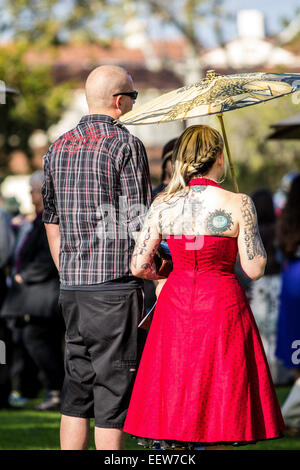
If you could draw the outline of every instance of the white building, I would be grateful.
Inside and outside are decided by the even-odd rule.
[[[237,21],[238,37],[225,44],[224,47],[216,47],[206,51],[202,56],[202,61],[205,67],[224,70],[243,71],[253,71],[261,69],[263,70],[272,69],[277,66],[283,66],[292,71],[300,66],[300,56],[296,57],[292,53],[285,49],[276,45],[276,42],[266,37],[265,32],[264,16],[259,10],[242,10],[238,12]]]

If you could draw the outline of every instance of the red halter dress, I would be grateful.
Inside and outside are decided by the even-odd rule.
[[[197,236],[167,237],[174,267],[159,296],[136,379],[125,424],[124,431],[133,435],[154,440],[181,441],[206,445],[219,444],[239,445],[279,437],[284,428],[284,424],[263,347],[253,315],[243,289],[234,272],[237,253],[237,239],[223,236],[199,235]],[[203,185],[220,186],[209,179],[198,178],[191,181],[189,185]],[[191,242],[195,242],[194,249],[190,249]]]

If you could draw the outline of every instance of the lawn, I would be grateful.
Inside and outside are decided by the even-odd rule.
[[[59,449],[59,425],[60,417],[59,413],[53,412],[39,412],[31,410],[32,405],[37,403],[37,400],[28,404],[25,409],[14,411],[0,410],[0,450],[52,450]],[[291,438],[285,437],[274,441],[261,442],[256,444],[238,448],[238,450],[300,450],[300,438]],[[277,392],[281,405],[289,392],[289,387],[277,388]],[[135,449],[144,449],[136,445],[136,441],[127,436],[126,450]],[[91,431],[90,449],[94,449],[92,432]]]

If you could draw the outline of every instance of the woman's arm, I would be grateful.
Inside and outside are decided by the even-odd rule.
[[[162,238],[158,226],[158,212],[153,203],[146,216],[142,230],[139,235],[135,246],[131,261],[131,271],[134,276],[154,280],[163,279],[163,277],[157,274],[156,266],[154,261],[154,257]]]
[[[257,216],[255,206],[252,200],[248,195],[242,194],[237,194],[238,200],[239,225],[238,246],[241,266],[244,271],[251,279],[256,280],[263,276],[267,260],[267,256],[260,235],[257,220]]]

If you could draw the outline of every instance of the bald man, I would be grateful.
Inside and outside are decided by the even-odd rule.
[[[90,114],[83,116],[75,128],[64,134],[50,147],[44,158],[45,183],[43,188],[44,208],[43,216],[52,255],[60,275],[60,298],[59,303],[66,325],[66,355],[65,378],[61,399],[61,449],[87,449],[89,438],[89,418],[95,417],[95,443],[98,450],[121,450],[124,445],[123,425],[125,418],[143,342],[137,327],[143,311],[143,300],[142,281],[130,273],[130,261],[134,246],[133,232],[141,230],[144,217],[151,200],[151,188],[147,157],[143,144],[117,122],[121,115],[131,110],[137,96],[131,76],[123,68],[115,66],[101,66],[92,71],[87,78],[85,90]]]

